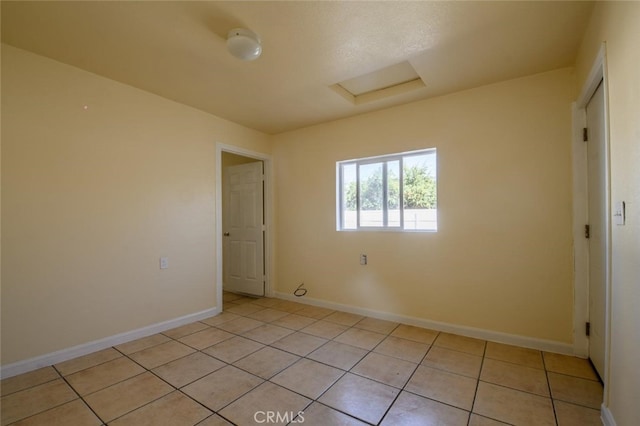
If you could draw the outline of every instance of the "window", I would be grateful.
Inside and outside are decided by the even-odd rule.
[[[397,154],[337,162],[337,214],[338,230],[366,230],[437,231],[437,194],[436,149],[431,149]]]

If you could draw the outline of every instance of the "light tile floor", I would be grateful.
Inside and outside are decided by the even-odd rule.
[[[224,313],[211,318],[1,381],[1,425],[154,425],[189,426],[282,424],[337,425],[519,425],[600,425],[599,408],[602,397],[602,386],[588,361],[572,357],[479,340],[276,299],[255,299],[224,293]]]

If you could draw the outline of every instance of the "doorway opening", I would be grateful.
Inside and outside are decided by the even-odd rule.
[[[224,291],[256,297],[266,296],[270,294],[271,191],[270,183],[271,163],[270,156],[227,145],[218,144],[216,153],[217,201],[216,205],[217,287],[217,297],[221,311]]]

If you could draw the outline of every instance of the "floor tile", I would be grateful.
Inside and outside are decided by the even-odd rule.
[[[348,345],[332,341],[330,341],[307,356],[307,358],[345,370],[348,370],[356,364],[367,354],[366,350]]]
[[[467,377],[427,367],[420,365],[405,387],[405,390],[432,399],[470,411],[473,403],[474,395],[476,390],[477,380]]]
[[[354,325],[358,322],[365,318],[364,316],[340,311],[336,311],[323,318],[324,321],[326,321],[343,325],[350,327]]]
[[[1,395],[3,396],[51,381],[61,377],[53,367],[50,366],[1,380]]]
[[[520,391],[515,390],[492,384],[480,381],[473,408],[473,412],[483,416],[508,423],[527,426],[543,426],[547,425],[551,426],[555,425],[555,418],[551,401],[550,399]]]
[[[271,344],[271,346],[304,357],[327,342],[328,340],[301,332],[295,332]]]
[[[211,415],[213,413],[177,390],[167,395],[127,414],[110,423],[109,426],[155,426],[160,425],[183,426],[192,426]]]
[[[327,339],[332,339],[334,338],[349,328],[344,325],[337,324],[320,320],[300,330],[300,331],[320,337]]]
[[[225,363],[201,352],[197,352],[192,354],[155,368],[153,372],[166,381],[175,387],[180,388],[213,372],[225,366]]]
[[[413,426],[417,425],[426,426],[435,426],[439,425],[454,426],[466,426],[468,421],[469,413],[463,410],[406,392],[402,392],[390,409],[384,418],[381,424],[383,426]]]
[[[581,405],[595,409],[600,409],[603,399],[603,388],[600,382],[549,372],[548,374],[549,384],[551,388],[552,398]]]
[[[288,315],[272,322],[273,325],[277,325],[283,327],[295,330],[299,330],[310,325],[316,321],[315,319],[308,317],[303,316],[296,314],[288,314]]]
[[[55,365],[58,372],[64,376],[95,366],[122,356],[122,354],[113,348],[108,348],[103,350],[69,360]]]
[[[472,413],[469,422],[469,426],[502,426],[509,424],[502,422]]]
[[[252,301],[253,304],[267,308],[273,308],[274,306],[279,304],[282,300],[274,298],[268,298],[264,297],[266,298],[259,298]]]
[[[128,355],[148,348],[160,344],[165,343],[171,340],[170,338],[162,334],[155,334],[150,336],[139,339],[116,346],[115,348],[126,355]]]
[[[264,347],[263,344],[238,336],[224,341],[206,349],[203,352],[227,363],[232,363]]]
[[[399,392],[399,390],[389,386],[364,378],[348,373],[343,376],[317,401],[365,421],[376,424],[381,420],[388,408],[392,404]]]
[[[486,343],[486,341],[459,335],[447,333],[440,333],[434,342],[434,346],[442,347],[479,356],[483,356]]]
[[[367,424],[345,414],[317,402],[315,402],[305,409],[298,421],[299,424],[320,425],[343,426],[367,426]]]
[[[179,342],[196,349],[201,350],[214,345],[230,338],[234,337],[232,333],[212,327],[189,335],[179,339]]]
[[[316,399],[343,375],[344,371],[307,359],[301,359],[296,363],[281,372],[271,379],[272,382],[312,399]]]
[[[240,305],[232,306],[231,304],[227,304],[224,309],[224,312],[227,312],[245,316],[252,314],[265,309],[263,306],[256,305],[251,303],[245,303]],[[227,306],[231,306],[231,307],[227,308]]]
[[[259,297],[249,296],[243,296],[241,295],[240,297],[236,298],[228,303],[235,305],[241,305],[249,303],[252,303],[259,299]]]
[[[195,352],[194,349],[177,341],[173,340],[132,354],[129,357],[147,369],[151,369],[175,360]],[[198,333],[204,333],[204,331]]]
[[[241,316],[236,314],[225,312],[219,314],[212,317],[207,318],[200,321],[201,322],[211,326],[217,326],[223,323],[236,319],[241,318]]]
[[[247,332],[243,333],[243,337],[253,340],[257,341],[264,344],[270,344],[294,332],[293,330],[269,324],[266,324],[259,327],[253,329]]]
[[[400,359],[378,354],[374,352],[370,352],[354,367],[351,370],[352,373],[398,388],[402,388],[407,382],[412,374],[417,369],[417,364],[406,361]]]
[[[354,328],[350,328],[335,338],[334,340],[338,342],[347,344],[368,350],[372,349],[383,340],[386,336],[382,334],[362,329]]]
[[[265,382],[236,401],[220,411],[220,415],[239,425],[259,424],[265,422],[268,411],[275,412],[281,416],[280,418],[276,417],[274,422],[270,422],[267,424],[288,424],[311,403],[311,400],[270,382]]]
[[[525,366],[533,368],[544,369],[541,351],[493,342],[487,342],[485,357],[489,358]]]
[[[329,315],[335,312],[334,310],[313,306],[308,305],[297,311],[296,310],[296,315],[304,316],[318,320],[324,318]]]
[[[438,332],[424,328],[401,324],[391,333],[391,337],[392,336],[426,344],[432,344],[438,334]]]
[[[97,414],[103,421],[108,422],[159,398],[173,391],[172,387],[151,373],[147,372],[124,381],[84,397],[85,401]]]
[[[15,426],[98,426],[102,424],[100,420],[89,408],[86,404],[79,399],[77,399],[46,411],[13,424]]]
[[[263,380],[253,375],[232,366],[227,366],[210,374],[183,388],[182,391],[210,409],[216,412],[242,395],[261,384]]]
[[[213,415],[209,417],[203,421],[197,424],[197,426],[234,426],[234,425],[216,414],[213,414]]]
[[[549,388],[546,373],[542,370],[491,359],[485,359],[483,365],[480,379],[484,381],[543,396],[549,397]]]
[[[582,378],[591,380],[598,381],[598,378],[589,361],[589,360],[566,355],[544,352],[543,355],[545,366],[548,371]]]
[[[235,366],[255,375],[263,378],[268,379],[283,370],[297,361],[301,357],[270,347],[266,347],[234,363]]]
[[[1,423],[3,426],[50,409],[71,401],[78,398],[74,391],[61,379],[57,379],[43,384],[4,396],[0,399],[1,413]]]
[[[368,317],[366,317],[354,325],[354,327],[387,335],[393,331],[399,324],[399,323]]]
[[[600,410],[593,409],[556,400],[554,403],[558,424],[558,426],[602,426],[602,421],[600,417]]]
[[[81,395],[86,395],[120,382],[145,372],[145,369],[124,356],[93,367],[77,372],[66,377],[69,384]]]
[[[283,311],[290,313],[295,313],[305,308],[307,305],[295,302],[283,300],[282,299],[279,303],[273,306],[273,309],[275,309]]]
[[[239,317],[230,321],[224,322],[216,326],[218,328],[234,334],[241,334],[265,324],[264,322],[255,320],[250,318],[243,317]]]
[[[230,302],[234,300],[239,299],[242,297],[241,295],[229,292],[223,291],[223,302]]]
[[[162,333],[163,334],[173,339],[178,339],[184,337],[188,335],[205,329],[209,327],[209,325],[197,321],[192,323],[186,324],[182,326],[168,330]]]
[[[279,319],[290,314],[287,312],[281,311],[274,309],[267,308],[252,314],[248,315],[248,317],[254,319],[265,322],[271,322]]]
[[[479,376],[483,358],[481,357],[440,347],[433,345],[422,362],[423,365],[442,370],[475,378]]]
[[[429,349],[430,345],[409,340],[392,336],[389,336],[373,349],[374,352],[406,360],[411,362],[418,363],[421,361]]]

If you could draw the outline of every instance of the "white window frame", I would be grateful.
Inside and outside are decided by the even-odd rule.
[[[435,154],[437,163],[437,148],[424,149],[393,154],[340,161],[336,162],[336,215],[337,231],[348,232],[362,231],[395,232],[437,232],[437,229],[404,229],[404,179],[403,158],[428,154]],[[360,166],[375,163],[383,163],[382,175],[383,185],[383,226],[360,226]],[[343,190],[344,170],[344,166],[356,165],[356,211],[357,217],[356,228],[344,228],[344,207],[345,203]],[[400,222],[399,226],[388,226],[388,185],[387,176],[388,162],[398,161],[399,165],[399,198]],[[436,184],[437,186],[437,165],[436,167]]]

